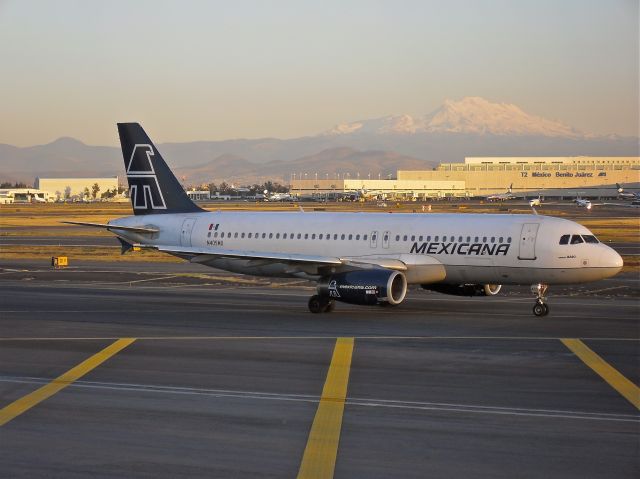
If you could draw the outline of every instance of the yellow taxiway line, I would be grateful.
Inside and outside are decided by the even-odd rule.
[[[331,362],[320,400],[308,439],[298,474],[297,479],[324,478],[333,478],[341,429],[354,343],[354,338],[337,338]]]
[[[603,379],[614,389],[638,409],[640,409],[640,388],[633,383],[606,362],[597,354],[578,339],[566,339],[561,339],[562,343]]]
[[[63,389],[71,384],[135,341],[135,338],[123,338],[116,341],[44,386],[22,397],[0,410],[0,427]]]

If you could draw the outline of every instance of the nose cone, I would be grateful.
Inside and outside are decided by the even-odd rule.
[[[623,266],[623,260],[621,256],[612,248],[602,244],[603,250],[600,256],[600,266],[602,270],[605,275],[605,277],[609,277],[613,276],[622,270]]]

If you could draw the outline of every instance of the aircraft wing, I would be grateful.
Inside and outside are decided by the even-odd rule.
[[[407,264],[400,259],[390,258],[360,257],[341,258],[330,256],[310,255],[294,253],[277,253],[234,250],[219,248],[206,248],[171,246],[161,246],[149,246],[149,248],[186,258],[195,263],[206,263],[222,258],[252,260],[265,264],[286,264],[320,268],[334,266],[355,269],[362,269],[381,268],[402,271],[407,270]]]
[[[170,246],[164,246],[163,245],[150,247],[160,251],[175,254],[181,256],[191,257],[191,262],[201,263],[205,263],[210,260],[221,258],[230,258],[245,259],[266,260],[280,263],[284,262],[297,263],[309,263],[325,265],[340,265],[344,263],[337,257],[298,254],[292,253],[271,253],[237,250],[231,250],[219,248],[205,248]]]

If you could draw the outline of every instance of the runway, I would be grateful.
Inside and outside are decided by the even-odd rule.
[[[639,471],[640,410],[619,391],[612,369],[636,387],[640,383],[637,278],[628,276],[592,284],[585,291],[567,288],[550,292],[551,315],[541,320],[531,315],[532,298],[523,288],[513,288],[496,298],[456,298],[414,289],[400,308],[366,308],[340,304],[331,315],[311,315],[305,306],[312,289],[308,283],[245,278],[189,264],[79,264],[75,270],[52,271],[37,261],[2,262],[0,273],[0,399],[2,407],[27,397],[28,406],[1,426],[3,474],[13,477],[127,476],[294,477],[317,459],[306,452],[319,426],[329,433],[328,447],[334,449],[336,478],[417,477],[637,477]],[[611,370],[601,376],[562,341],[572,337],[597,355]],[[29,395],[39,388],[61,388],[38,403]],[[343,406],[340,425],[323,413]],[[72,381],[52,381],[69,372],[81,375]],[[125,347],[112,354],[103,352],[115,345]],[[341,377],[346,390],[339,396]]]

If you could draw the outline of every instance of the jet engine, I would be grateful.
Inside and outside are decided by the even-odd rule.
[[[382,269],[360,270],[331,275],[323,280],[318,285],[318,294],[332,300],[361,305],[373,305],[382,304],[397,305],[404,300],[407,290],[407,282],[404,274],[397,271]]]
[[[462,284],[458,285],[442,284],[427,284],[421,285],[424,290],[425,289],[445,294],[460,296],[492,296],[496,295],[500,292],[502,285],[490,284],[480,285],[482,284]]]

